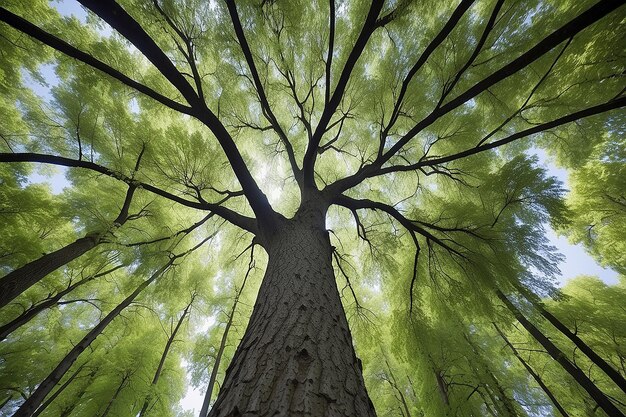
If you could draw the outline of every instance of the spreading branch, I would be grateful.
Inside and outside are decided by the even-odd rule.
[[[183,205],[189,207],[201,210],[209,210],[233,224],[243,229],[256,234],[258,231],[255,219],[244,216],[232,210],[222,206],[205,202],[197,202],[188,200],[181,197],[158,188],[154,186],[137,180],[93,162],[78,160],[52,155],[32,153],[0,153],[0,162],[14,163],[21,162],[35,162],[70,167],[77,167],[91,170],[116,179],[145,190]]]
[[[83,52],[64,41],[5,9],[0,6],[0,20],[6,23],[15,29],[28,35],[64,54],[80,61],[92,67],[101,71],[128,86],[174,110],[186,114],[190,114],[191,108],[164,96],[150,88],[138,82],[87,53]]]

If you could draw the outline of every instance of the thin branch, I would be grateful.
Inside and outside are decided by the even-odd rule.
[[[284,131],[278,121],[271,108],[261,81],[248,43],[238,14],[235,2],[232,0],[225,0],[237,38],[252,76],[253,81],[261,106],[263,114],[275,131],[281,140],[285,148],[296,181],[301,185],[301,171],[296,161],[293,147]]]
[[[16,163],[17,162],[36,162],[71,167],[78,167],[88,169],[122,181],[130,185],[133,184],[138,188],[140,188],[188,207],[204,210],[209,210],[235,225],[254,234],[258,232],[255,219],[244,216],[230,209],[218,205],[205,202],[196,202],[188,200],[160,189],[156,187],[133,179],[123,174],[111,170],[101,165],[91,162],[44,154],[30,153],[0,153],[0,162]]]
[[[351,74],[370,37],[377,27],[376,21],[384,2],[377,0],[373,0],[367,16],[360,33],[347,59],[334,91],[331,97],[324,107],[322,114],[313,135],[312,140],[308,143],[303,162],[304,186],[313,188],[315,187],[314,172],[314,166],[319,144],[323,135],[326,131],[327,126],[340,103],[342,99]]]

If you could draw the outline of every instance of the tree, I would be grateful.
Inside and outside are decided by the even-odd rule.
[[[518,294],[520,288],[541,297],[558,293],[552,283],[560,257],[545,239],[545,224],[568,230],[581,209],[567,209],[559,180],[549,177],[527,150],[542,146],[566,162],[589,138],[599,150],[620,133],[620,110],[626,103],[622,61],[613,46],[623,42],[624,7],[616,0],[572,2],[449,1],[443,2],[384,1],[322,2],[157,0],[145,1],[78,0],[89,13],[85,21],[62,16],[46,2],[10,0],[0,7],[3,78],[2,170],[4,231],[1,288],[7,304],[0,313],[9,331],[2,345],[3,376],[16,371],[17,359],[33,351],[32,341],[53,351],[44,366],[23,371],[15,382],[2,380],[8,404],[18,417],[47,413],[56,402],[62,413],[172,414],[179,384],[164,384],[162,366],[171,353],[170,338],[196,337],[180,327],[143,354],[154,359],[108,367],[92,364],[107,349],[129,354],[133,346],[111,342],[180,316],[193,292],[206,320],[215,313],[220,285],[240,303],[245,282],[256,282],[258,294],[249,318],[235,318],[233,303],[218,357],[231,360],[208,416],[281,415],[375,416],[375,404],[411,416],[435,409],[447,415],[523,415],[539,400],[558,400],[527,390],[529,359],[515,374],[507,365],[522,355],[509,333],[516,318],[562,366],[553,372],[577,377],[584,400],[610,415],[623,415],[624,401],[607,393],[552,343]],[[70,186],[58,195],[27,183],[33,166],[66,167]],[[45,99],[30,89],[47,65],[59,80]],[[256,281],[239,254],[259,244],[263,278]],[[234,319],[243,332],[235,352],[224,351]],[[35,337],[24,328],[45,329],[59,317],[61,333]],[[45,226],[49,217],[55,224],[53,237],[24,225]],[[617,184],[608,194],[618,210],[622,201]],[[620,256],[599,249],[609,265],[620,264]],[[487,336],[507,342],[507,353],[500,353]],[[602,152],[581,152],[591,168]],[[66,249],[97,235],[68,256]],[[382,365],[374,360],[379,353],[390,358]],[[576,180],[601,190],[584,176]],[[81,302],[60,304],[68,295]],[[382,386],[394,394],[383,401]],[[49,200],[53,215],[40,207]],[[442,402],[428,404],[434,392]],[[371,349],[378,341],[389,349]]]

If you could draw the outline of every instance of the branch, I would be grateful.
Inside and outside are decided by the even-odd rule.
[[[174,110],[186,114],[190,114],[191,108],[166,97],[146,86],[132,79],[124,74],[101,61],[84,52],[79,50],[68,43],[47,32],[18,16],[1,7],[0,8],[0,20],[11,26],[15,29],[28,35],[48,46],[99,70],[128,86],[148,96]]]
[[[499,82],[520,71],[564,41],[580,32],[587,27],[596,22],[623,4],[622,2],[615,0],[602,0],[549,35],[525,53],[519,57],[476,84],[468,90],[442,106],[437,108],[413,127],[384,154],[376,160],[374,164],[379,167],[387,161],[410,141],[416,135],[441,117],[465,103]]]
[[[276,214],[253,178],[240,152],[231,136],[219,119],[198,96],[195,91],[166,55],[154,41],[132,17],[118,4],[112,0],[79,0],[80,3],[89,9],[110,25],[142,52],[184,97],[193,108],[190,114],[207,126],[213,133],[220,144],[233,169],[257,218],[272,230]]]
[[[352,211],[360,209],[366,209],[379,210],[388,214],[402,225],[408,231],[417,233],[430,240],[436,243],[447,251],[464,259],[468,258],[463,254],[451,247],[440,239],[418,225],[413,221],[403,216],[398,210],[393,207],[383,203],[366,199],[356,199],[343,195],[339,195],[334,198],[333,203],[347,208]]]
[[[119,180],[131,185],[135,186],[188,207],[204,210],[209,210],[235,225],[254,234],[258,233],[257,227],[255,219],[244,216],[228,208],[215,204],[204,202],[204,203],[187,200],[151,185],[133,179],[123,174],[111,170],[101,165],[95,163],[82,160],[76,160],[59,156],[33,153],[0,153],[0,162],[16,163],[19,162],[36,162],[71,167],[78,167],[88,169]]]
[[[347,177],[332,184],[327,188],[326,193],[330,195],[336,195],[356,185],[365,179],[382,175],[394,172],[413,171],[424,167],[429,167],[456,160],[505,145],[516,140],[569,123],[582,119],[626,106],[626,97],[621,97],[602,104],[591,107],[533,127],[513,134],[505,138],[486,144],[477,146],[451,155],[429,159],[422,160],[414,164],[406,165],[399,165],[382,168],[377,168],[373,165],[368,165],[351,176]]]
[[[193,107],[198,104],[199,98],[196,92],[163,51],[147,33],[143,29],[136,20],[132,17],[118,4],[112,0],[78,0],[80,4],[90,10],[107,23],[135,46],[183,96],[189,104]]]
[[[401,106],[409,84],[415,75],[426,62],[430,56],[452,31],[459,21],[475,0],[463,0],[457,7],[444,26],[426,48],[406,76],[403,81],[400,92],[397,99],[388,124],[381,133],[381,143],[379,149],[379,157],[381,157],[384,147],[386,137],[400,115]]]
[[[260,102],[263,114],[279,137],[285,147],[294,176],[299,185],[301,182],[301,171],[296,162],[294,150],[284,131],[280,125],[270,106],[256,67],[253,56],[243,30],[234,0],[225,0],[237,38],[252,76],[254,85]]]
[[[364,24],[352,50],[347,59],[334,91],[329,101],[325,104],[324,109],[313,135],[312,140],[308,143],[303,162],[303,166],[304,186],[315,188],[314,171],[315,161],[319,144],[328,124],[341,101],[352,72],[370,37],[377,27],[376,20],[384,2],[377,0],[373,0]]]
[[[326,61],[325,66],[326,85],[325,92],[325,100],[324,105],[327,106],[330,100],[331,80],[332,58],[334,51],[335,25],[336,16],[335,15],[335,0],[329,0],[329,35],[328,52]]]
[[[395,166],[381,169],[379,175],[391,172],[405,171],[417,169],[421,167],[432,166],[456,160],[504,145],[519,139],[581,119],[609,111],[626,106],[626,97],[622,97],[611,101],[576,112],[513,134],[505,138],[469,149],[447,156],[425,160],[412,165],[402,166]]]

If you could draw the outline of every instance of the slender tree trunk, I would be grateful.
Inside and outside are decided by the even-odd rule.
[[[489,369],[488,362],[484,360],[483,356],[479,349],[466,333],[462,335],[468,343],[479,362],[484,372],[480,372],[470,363],[478,377],[481,373],[486,374],[491,382],[489,385],[493,385],[498,398],[498,401],[493,405],[502,405],[506,414],[512,417],[517,417],[518,413],[512,400],[506,393],[504,389],[493,372]]]
[[[404,409],[403,414],[407,417],[411,417],[411,415],[408,404],[402,391],[398,385],[387,359],[385,359],[385,363],[386,363],[390,378],[391,378],[388,382],[397,393],[400,401]]]
[[[433,372],[435,376],[439,393],[442,400],[447,409],[450,405],[447,387],[445,380],[440,371],[433,367]]]
[[[6,399],[1,402],[0,403],[0,410],[2,410],[7,403],[13,398],[13,395],[11,393]]]
[[[332,251],[328,235],[324,227],[325,209],[316,211],[314,203],[302,205],[303,209],[291,220],[279,220],[273,235],[265,237],[262,243],[269,255],[267,268],[248,327],[227,371],[224,382],[209,417],[227,417],[261,415],[283,416],[374,417],[375,412],[365,388],[360,363],[355,354],[348,325],[336,285],[331,259]]]
[[[625,393],[626,393],[626,379],[613,367],[601,357],[588,345],[559,320],[559,319],[545,309],[541,303],[528,298],[533,305],[540,313],[546,319],[556,328],[569,339],[598,367]]]
[[[582,370],[575,365],[571,363],[564,353],[555,345],[518,310],[511,302],[500,290],[496,290],[496,294],[522,325],[543,347],[553,359],[559,363],[580,385],[594,400],[602,410],[606,412],[609,417],[626,417],[610,400],[587,376]]]
[[[102,239],[110,231],[92,233],[85,236],[64,247],[20,267],[0,279],[0,308],[4,306],[49,274],[59,268],[76,259],[101,243]],[[129,186],[122,208],[118,216],[113,223],[113,227],[119,227],[127,221],[128,217],[128,212],[136,186]]]
[[[521,363],[537,383],[542,389],[563,417],[569,417],[569,415],[561,405],[551,391],[545,384],[541,378],[532,368],[522,357],[514,346],[510,342],[504,333],[500,329],[494,321],[493,325],[498,333]]]
[[[249,268],[241,286],[235,297],[220,343],[220,344],[212,370],[200,413],[198,417],[207,417],[211,398],[218,374],[221,361],[228,337],[229,331],[232,325],[237,305],[238,305],[239,299],[247,281],[250,270]]]
[[[80,342],[75,345],[65,357],[57,366],[42,382],[28,399],[22,404],[13,417],[31,417],[34,412],[53,388],[60,380],[79,356],[125,308],[129,306],[138,295],[152,282],[164,273],[172,264],[177,259],[173,256],[166,264],[157,271],[148,279],[143,282],[126,298],[117,306],[100,322],[90,331],[86,334]]]
[[[87,390],[90,384],[92,383],[96,376],[99,368],[96,367],[90,372],[88,381],[82,385],[81,389],[73,398],[74,401],[68,406],[63,409],[58,417],[69,417],[73,411],[80,402],[81,399]],[[39,410],[32,416],[34,417],[38,415]]]
[[[160,376],[166,359],[177,334],[188,314],[194,300],[195,295],[190,302],[184,310],[166,343],[164,350],[162,354],[157,368],[150,387],[155,387],[158,382]],[[147,395],[141,410],[138,417],[143,417],[147,411],[152,398],[150,394]]]
[[[117,397],[122,390],[126,384],[126,383],[130,377],[130,372],[126,372],[123,377],[121,381],[117,388],[112,397],[109,401],[103,413],[100,417],[106,417],[109,413],[111,408]]]
[[[56,390],[33,414],[33,417],[35,417],[42,413],[61,393],[68,387],[82,370],[84,367],[84,363],[74,372],[70,376],[63,385]]]
[[[125,265],[120,265],[104,272],[87,277],[72,284],[65,289],[31,307],[10,322],[0,327],[0,341],[4,340],[11,333],[27,323],[35,317],[41,312],[55,305],[59,304],[60,299],[74,290],[78,287],[83,285],[97,278],[108,274],[124,266]]]

